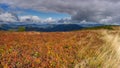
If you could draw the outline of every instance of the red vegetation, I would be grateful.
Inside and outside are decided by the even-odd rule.
[[[76,64],[80,63],[84,59],[96,56],[96,50],[99,48],[103,41],[99,38],[101,36],[98,32],[94,31],[89,31],[85,30],[87,31],[83,31],[65,32],[52,32],[48,33],[42,32],[38,33],[40,32],[2,32],[1,30],[0,35],[0,59],[1,65],[2,65],[7,68],[73,68]]]

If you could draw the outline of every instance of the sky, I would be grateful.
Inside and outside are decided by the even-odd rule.
[[[15,13],[19,16],[31,15],[38,16],[44,19],[47,18],[51,17],[55,19],[59,19],[63,18],[70,17],[70,15],[65,13],[54,12],[46,11],[42,11],[38,10],[40,11],[36,10],[35,10],[31,8],[26,8],[26,9],[21,7],[17,7],[17,6],[13,8],[8,4],[2,3],[0,3],[0,8],[7,12],[11,12]]]
[[[90,22],[104,23],[115,24],[120,24],[120,0],[0,0],[0,5],[1,9],[5,11],[9,11],[15,13],[19,16],[31,15],[32,16],[37,16],[41,18],[48,18],[61,19],[68,18],[68,16],[71,20],[69,21],[75,21],[79,22],[79,23],[84,21],[85,22],[89,23]]]

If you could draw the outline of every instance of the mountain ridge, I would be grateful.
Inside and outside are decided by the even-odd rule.
[[[61,31],[59,32],[63,31],[67,31],[80,30],[84,28],[96,26],[100,26],[104,24],[1,24],[0,29],[2,30],[6,30],[7,31],[11,29],[14,30],[16,30],[20,27],[24,27],[25,29],[25,31],[35,31],[48,32],[52,32]]]

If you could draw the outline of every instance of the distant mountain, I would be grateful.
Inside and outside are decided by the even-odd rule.
[[[45,28],[37,27],[26,27],[26,31],[38,31],[47,32],[51,32],[62,31],[66,31],[79,30],[83,28],[83,27],[76,24],[56,24],[58,25],[54,24],[50,26]]]
[[[75,24],[38,24],[40,25],[32,24],[28,24],[24,25],[26,24],[22,25],[10,24],[1,24],[0,26],[0,30],[6,30],[6,31],[10,29],[14,29],[15,30],[22,26],[23,27],[25,27],[26,31],[36,31],[49,32],[63,31],[69,31],[82,29],[83,27],[79,25]]]
[[[21,23],[16,24],[18,23],[11,23],[9,24],[1,24],[0,26],[0,30],[6,30],[6,31],[11,29],[16,30],[20,27],[25,27],[26,31],[36,31],[47,32],[51,32],[62,31],[66,31],[79,30],[87,27],[100,26],[103,24],[39,24],[41,23],[37,24],[31,23],[32,24],[29,23],[25,23],[27,24],[23,23],[19,24]]]
[[[101,24],[97,23],[91,24],[87,23],[89,24],[77,24],[82,26],[85,27],[89,27],[100,26],[104,25],[106,24]]]

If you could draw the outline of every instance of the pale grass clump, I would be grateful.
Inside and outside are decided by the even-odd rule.
[[[120,32],[116,31],[102,31],[103,39],[105,42],[102,46],[102,47],[99,48],[98,51],[96,51],[97,56],[89,58],[86,59],[79,63],[75,65],[75,68],[120,68]]]

